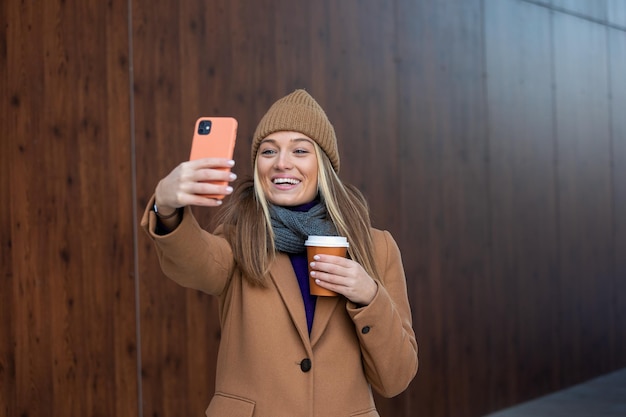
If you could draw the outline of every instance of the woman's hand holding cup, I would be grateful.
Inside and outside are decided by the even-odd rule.
[[[367,273],[361,265],[350,259],[346,258],[348,243],[345,237],[327,236],[310,236],[306,243],[309,264],[310,286],[311,295],[328,296],[342,295],[356,304],[364,306],[370,304],[377,292],[377,284]]]

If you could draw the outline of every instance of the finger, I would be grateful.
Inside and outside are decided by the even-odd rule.
[[[354,287],[349,285],[345,285],[341,282],[328,281],[321,278],[315,279],[316,284],[323,288],[333,291],[344,296],[353,301],[363,298],[356,294],[359,292]]]
[[[329,285],[340,287],[349,287],[353,285],[353,279],[348,277],[327,272],[321,271],[312,271],[311,275],[314,279],[319,280]]]
[[[315,282],[317,285],[321,287],[337,293],[343,295],[344,295],[345,287],[343,286],[337,285],[330,282],[319,279],[316,279]]]
[[[331,263],[336,265],[340,265],[345,267],[349,267],[353,261],[345,257],[325,254],[317,254],[312,258],[316,261],[324,263]]]
[[[218,193],[203,194],[179,193],[178,200],[179,202],[180,200],[181,206],[208,206],[210,207],[220,205],[223,203],[222,198],[215,198],[211,196],[218,195],[222,195]],[[207,196],[210,195],[211,197]]]
[[[317,284],[322,287],[342,294],[345,290],[346,286],[336,280],[334,276],[317,271],[316,273],[312,273],[311,275],[314,279]]]
[[[337,263],[329,262],[325,262],[320,260],[316,260],[310,264],[311,269],[318,271],[323,272],[334,275],[345,276],[349,275],[349,271],[350,269],[349,264],[346,266]],[[341,258],[338,259],[341,260]]]
[[[219,195],[224,196],[229,195],[233,192],[233,188],[229,185],[223,184],[217,184],[210,182],[198,182],[189,184],[186,191],[190,194],[200,196],[215,195]]]
[[[237,180],[237,175],[231,172],[219,169],[214,169],[211,168],[207,169],[202,169],[195,171],[193,180],[198,181],[220,181],[231,182]]]
[[[231,159],[225,158],[199,158],[201,159],[192,160],[185,163],[189,166],[194,169],[209,168],[222,168],[224,169],[231,168],[235,165],[235,161]]]
[[[209,207],[213,207],[222,205],[224,200],[220,199],[212,198],[200,196],[193,196],[195,197],[191,199],[190,205]]]

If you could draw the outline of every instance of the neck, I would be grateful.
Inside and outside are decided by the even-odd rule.
[[[316,198],[310,202],[299,205],[293,206],[286,206],[283,208],[293,211],[304,212],[308,211],[319,203],[319,200]]]

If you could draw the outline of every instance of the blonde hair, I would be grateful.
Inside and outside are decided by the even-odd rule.
[[[274,260],[276,255],[274,236],[269,209],[269,204],[262,189],[258,175],[257,162],[255,158],[252,180],[248,179],[239,183],[214,220],[222,229],[225,237],[230,243],[237,266],[241,269],[246,280],[256,286],[265,286],[265,280],[271,264]],[[318,163],[318,190],[321,201],[326,207],[330,218],[340,235],[346,237],[350,243],[348,254],[350,258],[357,262],[375,279],[380,280],[374,261],[369,208],[363,195],[356,187],[342,182],[333,168],[331,161],[318,144],[314,143],[315,152]]]
[[[369,213],[369,207],[363,194],[355,187],[349,184],[344,184],[339,177],[328,158],[318,145],[315,145],[316,154],[318,161],[318,188],[322,203],[326,206],[328,213],[340,236],[345,236],[350,244],[348,251],[349,257],[361,265],[372,278],[379,279],[373,256],[373,245],[371,233],[371,223]]]

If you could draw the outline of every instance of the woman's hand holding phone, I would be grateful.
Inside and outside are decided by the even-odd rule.
[[[178,208],[189,205],[204,206],[220,206],[225,195],[231,194],[233,190],[229,183],[236,179],[236,175],[230,172],[234,164],[233,156],[238,124],[235,118],[229,117],[201,117],[196,120],[189,161],[182,163],[159,182],[155,194],[155,202],[161,215],[166,218]]]
[[[191,205],[212,207],[221,205],[221,198],[211,198],[206,195],[223,196],[232,194],[232,187],[228,184],[236,179],[236,175],[229,170],[235,165],[233,159],[217,158],[203,158],[181,163],[158,183],[155,194],[155,201],[159,211],[166,216],[180,207]]]

